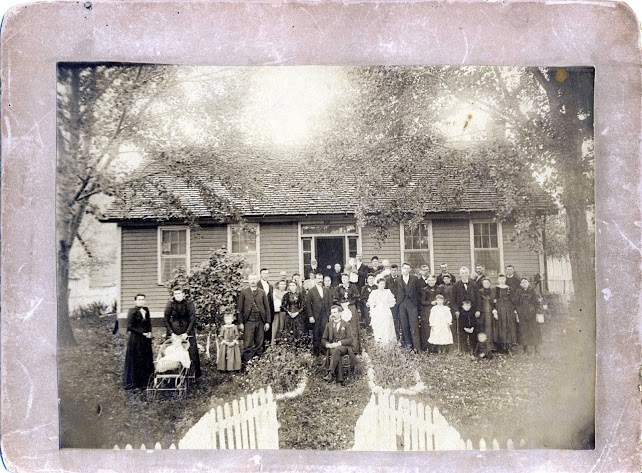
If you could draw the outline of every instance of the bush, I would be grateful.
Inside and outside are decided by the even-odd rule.
[[[93,302],[86,305],[80,306],[73,310],[71,314],[72,317],[81,319],[95,317],[105,314],[109,311],[110,307],[109,305],[99,301]]]
[[[274,346],[271,346],[261,357],[250,360],[247,365],[245,378],[242,382],[245,391],[249,393],[271,385],[275,394],[281,394],[294,390],[301,381],[310,371],[313,365],[313,358],[309,349],[286,342],[282,342]]]
[[[184,268],[179,268],[174,278],[165,285],[170,292],[174,286],[182,286],[188,294],[189,299],[194,303],[197,315],[197,328],[202,329],[206,327],[211,330],[214,325],[214,331],[223,324],[223,315],[227,313],[235,313],[238,294],[242,286],[242,271],[245,265],[245,260],[240,256],[228,254],[227,249],[223,248],[213,252],[208,260],[204,261],[201,265],[193,268],[190,275]]]
[[[412,353],[409,349],[397,346],[387,347],[376,342],[372,339],[362,341],[364,348],[372,361],[373,368],[375,373],[375,383],[384,388],[394,388],[414,386],[417,382],[415,375],[418,363],[418,356]]]

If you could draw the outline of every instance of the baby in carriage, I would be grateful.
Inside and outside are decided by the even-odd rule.
[[[163,372],[180,368],[181,366],[188,370],[192,362],[191,361],[189,355],[189,343],[186,339],[186,334],[180,335],[172,334],[163,347],[160,352],[161,357],[155,362],[156,372]]]

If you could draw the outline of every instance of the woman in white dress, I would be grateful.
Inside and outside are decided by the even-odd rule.
[[[386,281],[382,278],[377,282],[378,288],[372,291],[368,299],[367,305],[370,309],[371,325],[375,341],[385,344],[397,343],[393,319],[391,309],[396,303],[395,298],[391,291],[386,288]]]

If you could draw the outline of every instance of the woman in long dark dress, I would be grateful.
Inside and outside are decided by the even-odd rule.
[[[135,296],[135,306],[128,311],[127,326],[129,337],[125,358],[124,377],[125,389],[141,388],[145,388],[151,375],[153,374],[154,370],[151,337],[151,328],[150,313],[148,308],[144,306],[145,302],[145,295],[139,294]]]
[[[283,296],[281,303],[281,308],[285,313],[285,328],[286,336],[295,341],[303,339],[305,334],[305,315],[303,314],[304,304],[304,298],[294,279],[288,283],[288,290]]]
[[[540,325],[537,321],[536,313],[540,306],[540,299],[532,288],[529,287],[529,282],[527,278],[522,278],[520,282],[520,287],[517,291],[515,298],[515,308],[517,312],[520,331],[519,344],[523,346],[525,354],[529,352],[529,347],[533,347],[537,354],[539,344],[541,343],[541,332]]]
[[[184,339],[188,339],[189,343],[189,352],[191,361],[194,368],[194,374],[196,378],[201,376],[200,360],[196,340],[196,333],[195,329],[196,323],[196,313],[194,305],[191,301],[186,300],[184,291],[180,288],[173,289],[173,297],[166,305],[164,313],[164,323],[167,330],[167,337],[171,336],[171,334],[182,335]]]
[[[506,284],[506,278],[503,274],[499,274],[497,279],[498,283],[495,289],[495,305],[497,314],[495,338],[494,341],[498,346],[501,353],[509,354],[511,345],[517,344],[517,332],[515,312],[513,302],[515,296],[515,292],[511,287]]]
[[[496,321],[494,312],[495,306],[494,291],[491,289],[490,280],[483,277],[481,289],[480,287],[481,313],[480,322],[481,326],[479,331],[483,331],[486,335],[488,345],[494,350],[493,342],[496,338]]]

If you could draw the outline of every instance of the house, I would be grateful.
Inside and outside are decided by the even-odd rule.
[[[439,263],[447,263],[450,270],[456,274],[461,266],[473,268],[477,263],[485,264],[487,276],[496,276],[508,264],[513,264],[520,275],[545,274],[542,255],[524,248],[514,246],[509,240],[514,228],[513,224],[496,220],[492,202],[496,199],[493,187],[466,190],[455,210],[443,206],[427,197],[424,221],[413,229],[401,223],[390,227],[388,238],[380,244],[373,236],[373,228],[358,226],[354,216],[355,198],[349,187],[339,191],[315,170],[299,169],[285,179],[273,173],[264,175],[265,194],[250,206],[243,202],[237,202],[247,223],[244,227],[235,221],[220,223],[220,219],[214,219],[195,189],[177,179],[168,183],[199,220],[200,230],[196,231],[171,215],[130,200],[125,206],[112,208],[105,214],[103,221],[117,223],[119,230],[119,308],[123,317],[138,292],[145,293],[152,316],[160,317],[169,295],[164,282],[171,278],[173,270],[180,266],[191,267],[208,258],[211,251],[223,247],[244,257],[248,264],[247,275],[264,267],[270,269],[272,282],[283,270],[289,276],[296,272],[305,275],[312,259],[316,259],[322,271],[330,272],[335,263],[343,263],[360,252],[367,263],[374,255],[397,264],[408,261],[414,268],[427,263],[433,273],[439,271]],[[544,198],[536,205],[544,212],[551,207]]]

